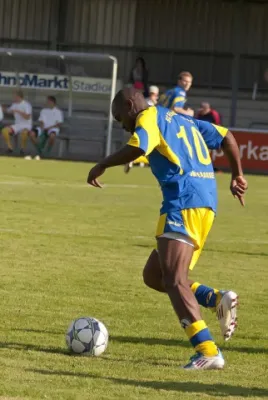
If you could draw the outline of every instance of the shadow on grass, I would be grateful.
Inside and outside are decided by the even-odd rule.
[[[20,343],[18,342],[0,342],[0,348],[5,349],[9,349],[23,351],[33,351],[46,353],[55,354],[70,355],[69,351],[66,349],[60,348],[42,347],[37,345]]]
[[[27,371],[49,376],[53,375],[57,376],[78,377],[88,379],[98,379],[110,381],[115,384],[136,387],[140,387],[149,389],[171,391],[184,392],[199,394],[204,394],[219,397],[235,396],[248,397],[261,397],[268,398],[268,390],[255,387],[244,387],[218,383],[219,384],[208,384],[197,382],[187,381],[183,382],[173,381],[164,382],[154,381],[146,381],[126,379],[108,377],[84,373],[79,373],[66,371],[35,369],[28,369]],[[210,374],[213,373],[218,374],[219,372],[215,371],[211,371]]]
[[[184,340],[168,339],[158,338],[138,337],[116,336],[111,336],[110,339],[111,342],[127,343],[140,344],[152,345],[173,346],[179,346],[187,348],[192,348],[189,342]],[[268,347],[256,347],[256,348],[244,346],[237,346],[232,344],[228,345],[223,344],[219,347],[224,351],[234,351],[241,352],[247,354],[256,354],[261,353],[268,354]]]

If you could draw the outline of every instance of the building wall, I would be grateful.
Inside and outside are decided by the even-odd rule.
[[[126,80],[136,56],[141,55],[146,59],[150,73],[150,81],[170,84],[174,81],[179,70],[186,69],[192,71],[195,77],[196,85],[231,87],[232,62],[234,52],[241,52],[241,58],[239,79],[241,88],[250,88],[257,79],[264,86],[263,74],[268,65],[268,5],[267,1],[217,0],[0,0],[0,42],[1,46],[87,51],[108,52],[119,58],[119,75]],[[101,76],[109,74],[109,68],[105,66],[96,66],[91,68],[90,72]]]

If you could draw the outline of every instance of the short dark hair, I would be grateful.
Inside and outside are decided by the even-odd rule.
[[[23,99],[24,97],[23,91],[20,89],[19,89],[15,91],[15,95]]]
[[[56,98],[53,96],[48,96],[47,99],[55,104],[56,104]]]

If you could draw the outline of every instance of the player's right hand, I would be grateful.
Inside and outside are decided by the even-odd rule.
[[[232,178],[230,188],[231,192],[235,198],[237,198],[240,202],[242,206],[245,206],[245,202],[244,197],[245,193],[248,188],[248,184],[246,180],[243,176],[238,176],[234,178]]]
[[[88,184],[93,186],[95,187],[102,188],[102,186],[99,182],[97,178],[104,174],[104,173],[106,169],[103,165],[99,164],[96,164],[90,171],[88,175],[87,182]]]

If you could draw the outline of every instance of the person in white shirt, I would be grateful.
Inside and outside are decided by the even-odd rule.
[[[63,114],[61,110],[57,107],[56,102],[56,98],[53,96],[47,96],[47,107],[41,110],[38,122],[41,125],[30,131],[29,136],[32,142],[35,146],[37,150],[37,154],[35,157],[38,161],[43,154],[47,143],[46,155],[49,154],[55,142],[56,138],[60,132],[60,127],[63,122]],[[27,156],[26,159],[31,159],[31,156]]]
[[[159,88],[156,86],[150,86],[149,89],[149,96],[146,100],[149,106],[156,106],[158,102],[159,94]]]
[[[8,148],[7,151],[9,153],[13,153],[13,147],[11,141],[10,136],[21,134],[21,148],[20,153],[24,154],[25,147],[27,142],[28,133],[32,128],[32,107],[30,103],[24,100],[24,96],[22,90],[17,90],[14,95],[14,101],[9,108],[2,107],[5,113],[13,115],[15,120],[13,125],[7,126],[2,129],[2,134]]]

